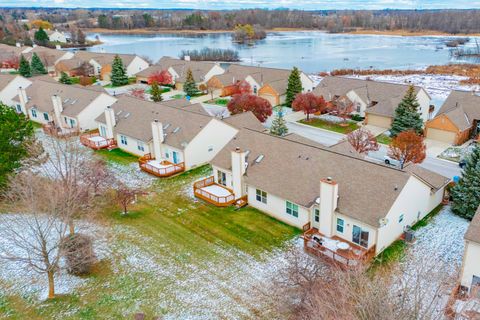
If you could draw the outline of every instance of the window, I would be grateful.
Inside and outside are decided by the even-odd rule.
[[[256,94],[257,94],[257,87],[255,84],[253,88],[253,93]]]
[[[336,228],[337,232],[342,233],[344,232],[344,220],[339,218],[337,218],[337,226]]]
[[[44,112],[43,114],[44,120],[49,121],[49,116],[47,112]]]
[[[32,117],[37,118],[37,113],[35,109],[31,109]]]
[[[291,215],[295,217],[298,217],[298,205],[295,204],[288,201],[286,201],[286,213]]]
[[[74,128],[76,124],[74,119],[69,119],[71,129],[72,128]]]
[[[120,136],[121,142],[121,144],[125,145],[129,144],[127,142],[127,137],[122,135]]]
[[[399,217],[399,218],[398,222],[401,223],[404,219],[404,214],[401,214]]]
[[[368,247],[369,233],[370,232],[366,231],[363,230],[359,227],[355,225],[353,226],[352,237],[352,241],[357,244],[361,246],[366,248]]]
[[[140,151],[146,151],[144,150],[144,146],[143,142],[139,141],[137,141],[137,149]]]
[[[217,171],[217,183],[222,185],[226,186],[226,173],[221,171]]]
[[[320,210],[318,209],[314,209],[314,220],[315,222],[319,222],[320,218]]]
[[[106,137],[106,128],[104,126],[100,126],[100,133],[102,137]]]
[[[22,113],[22,110],[21,105],[17,104],[16,107],[18,113]]]
[[[265,204],[267,203],[267,193],[261,190],[257,189],[256,190],[256,200]]]
[[[165,158],[169,159],[169,155],[170,156],[168,151],[166,151],[165,154]]]
[[[356,112],[359,113],[361,112],[361,105],[362,104],[358,103],[356,105]]]

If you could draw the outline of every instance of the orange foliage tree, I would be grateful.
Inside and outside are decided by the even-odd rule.
[[[272,115],[272,107],[269,101],[263,98],[254,95],[244,94],[235,94],[228,104],[227,107],[231,114],[238,114],[244,112],[251,111],[257,118],[262,123],[266,121],[268,117]]]
[[[347,135],[347,140],[352,146],[355,150],[361,154],[367,153],[371,151],[375,151],[379,150],[379,146],[376,137],[369,130],[364,128],[359,129],[352,132]]]
[[[310,114],[326,110],[327,104],[322,96],[317,96],[311,92],[309,93],[302,93],[298,94],[292,104],[293,111],[303,111],[307,116],[307,121],[310,120]]]
[[[392,141],[390,145],[388,155],[392,158],[398,160],[402,169],[403,169],[406,164],[411,163],[421,163],[426,157],[426,145],[424,144],[423,137],[415,132],[411,130],[399,133]]]

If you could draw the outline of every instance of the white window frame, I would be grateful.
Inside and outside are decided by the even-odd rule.
[[[262,203],[267,204],[268,200],[268,194],[264,191],[260,189],[256,189],[256,199],[257,201]]]

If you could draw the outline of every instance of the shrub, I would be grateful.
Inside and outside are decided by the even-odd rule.
[[[86,275],[90,274],[93,266],[96,261],[96,257],[94,252],[92,239],[89,236],[78,233],[70,236],[66,239],[62,245],[62,250],[66,261],[67,267],[67,272],[73,275]]]

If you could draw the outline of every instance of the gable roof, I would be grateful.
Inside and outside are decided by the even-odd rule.
[[[0,91],[2,90],[10,84],[14,79],[18,77],[18,75],[2,74],[0,74]]]
[[[223,121],[229,124],[238,129],[245,128],[249,128],[258,131],[264,131],[265,129],[262,124],[255,116],[251,111],[247,111],[249,112],[244,112],[239,114],[233,115],[229,117],[223,119]]]
[[[312,206],[319,196],[320,180],[327,177],[332,177],[334,181],[339,182],[339,198],[337,211],[343,214],[373,226],[379,226],[379,219],[384,217],[388,212],[411,176],[409,172],[400,170],[365,160],[339,152],[320,147],[315,143],[308,143],[307,139],[292,138],[293,134],[283,138],[249,129],[242,129],[236,136],[212,161],[212,165],[231,171],[231,151],[239,147],[243,150],[250,150],[247,159],[248,165],[245,177],[245,183],[308,208]],[[255,160],[262,154],[263,158],[258,164]]]
[[[480,207],[479,207],[476,212],[470,224],[464,237],[467,240],[478,243],[480,244]]]
[[[167,70],[171,68],[180,76],[174,81],[180,82],[184,82],[186,78],[186,74],[189,68],[192,71],[193,77],[196,82],[200,82],[204,81],[207,74],[212,68],[218,64],[212,62],[194,61],[189,61],[168,57],[162,57],[157,63],[142,71],[136,74],[143,77],[147,77],[154,73],[158,71]]]
[[[75,57],[81,60],[89,62],[91,60],[95,61],[102,66],[111,65],[116,55],[117,55],[121,58],[124,65],[126,67],[135,59],[136,55],[132,54],[120,54],[106,53],[85,51],[75,51]]]
[[[89,89],[79,86],[74,86],[66,85],[55,82],[47,81],[36,79],[32,83],[26,90],[28,101],[26,105],[27,109],[34,107],[43,112],[54,112],[52,96],[56,95],[62,98],[63,114],[71,117],[75,117],[91,103],[103,93],[96,90]]]
[[[436,116],[443,115],[447,116],[455,125],[461,131],[471,128],[475,120],[480,120],[480,96],[476,95],[473,92],[453,90],[449,95],[438,112]]]
[[[122,134],[148,143],[153,139],[151,125],[154,120],[157,120],[163,124],[166,144],[183,150],[189,142],[214,118],[212,117],[186,109],[170,106],[160,103],[151,102],[127,96],[122,96],[111,106],[116,114],[117,122],[114,130],[115,134]],[[95,121],[105,124],[105,114],[103,112]]]
[[[46,47],[36,46],[31,50],[26,53],[22,55],[29,61],[31,61],[33,54],[36,53],[37,55],[41,60],[45,66],[46,67],[50,67],[55,66],[56,62],[60,59],[65,55],[68,53],[65,51],[55,49],[51,49]]]

